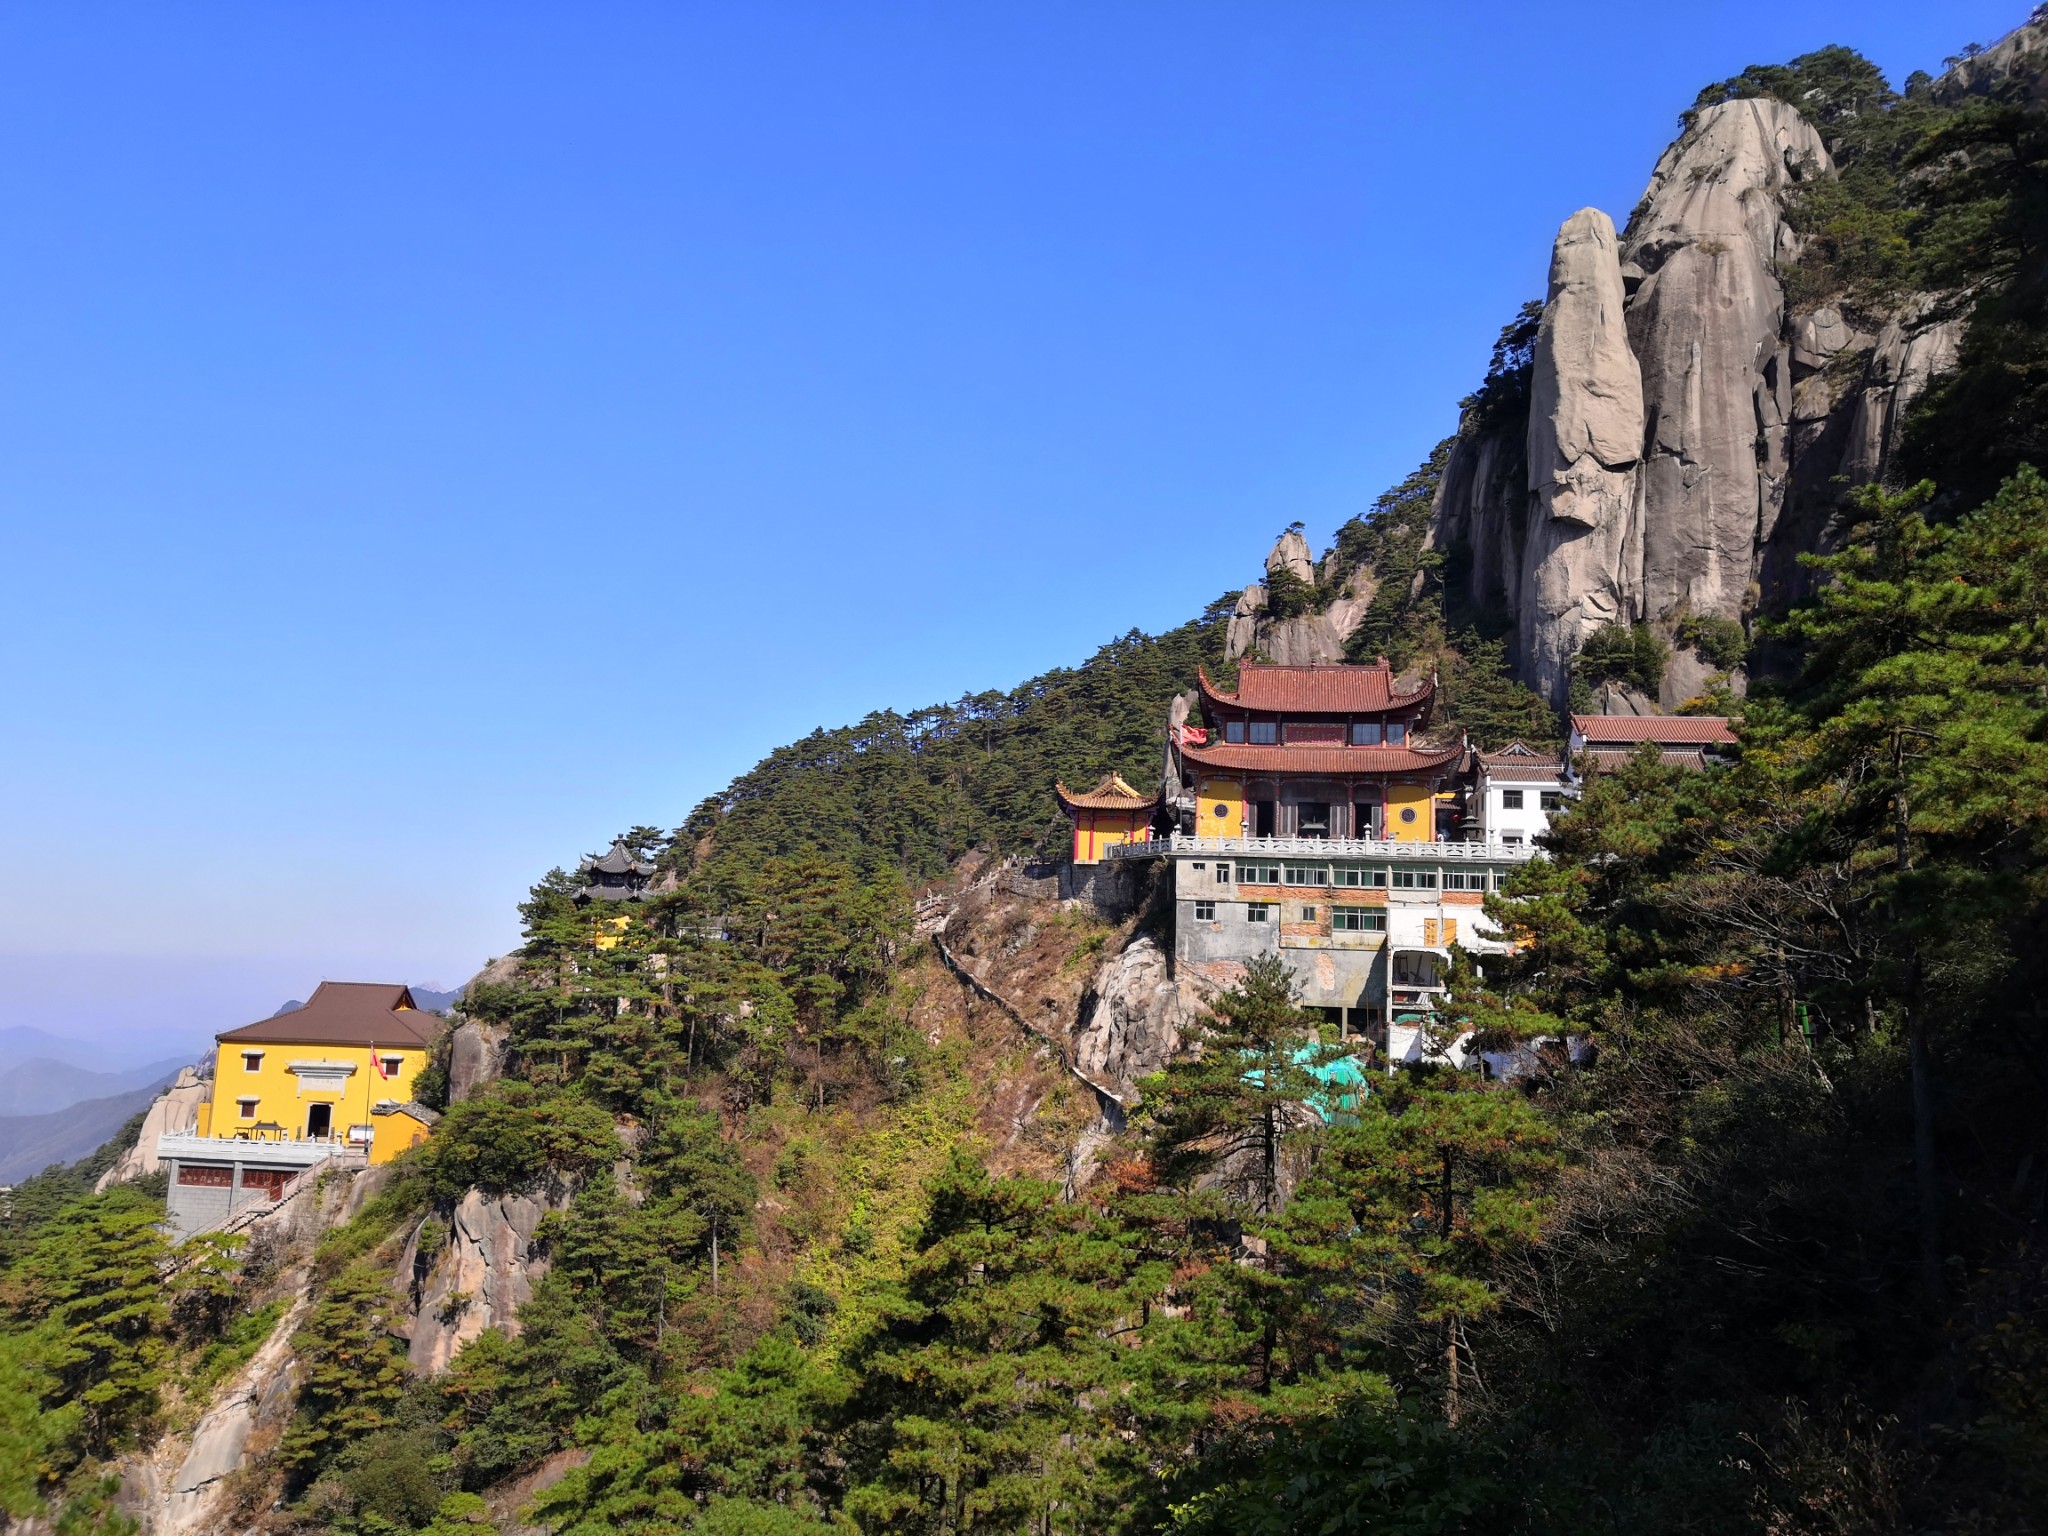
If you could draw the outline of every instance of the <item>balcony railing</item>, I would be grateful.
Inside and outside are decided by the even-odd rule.
[[[279,1163],[306,1166],[333,1159],[345,1165],[365,1160],[366,1151],[340,1138],[304,1139],[250,1135],[202,1136],[191,1133],[163,1133],[158,1140],[158,1160],[233,1161]]]
[[[1376,839],[1326,839],[1299,837],[1199,837],[1175,833],[1171,838],[1118,845],[1105,850],[1110,859],[1145,859],[1185,854],[1256,856],[1314,860],[1349,859],[1471,863],[1523,862],[1540,851],[1528,844],[1508,844],[1500,842],[1410,842]]]

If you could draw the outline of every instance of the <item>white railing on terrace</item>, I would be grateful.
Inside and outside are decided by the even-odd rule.
[[[227,1160],[298,1164],[308,1166],[333,1159],[344,1165],[366,1161],[367,1151],[339,1138],[317,1139],[270,1138],[253,1135],[202,1136],[195,1133],[163,1133],[158,1140],[158,1160]]]
[[[1263,855],[1300,860],[1358,859],[1439,862],[1523,862],[1540,851],[1528,844],[1508,844],[1500,842],[1410,842],[1376,839],[1327,839],[1296,837],[1199,837],[1176,833],[1169,839],[1117,845],[1105,850],[1111,859],[1142,859],[1178,854],[1202,854],[1248,856]]]

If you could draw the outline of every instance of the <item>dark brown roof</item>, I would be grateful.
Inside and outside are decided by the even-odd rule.
[[[1181,749],[1186,760],[1205,767],[1261,773],[1331,776],[1397,774],[1438,769],[1463,757],[1463,746],[1432,752],[1403,747],[1315,747],[1259,745],[1224,745],[1204,747],[1189,744]]]
[[[634,858],[622,839],[614,842],[609,851],[602,855],[587,855],[581,863],[581,871],[614,874],[633,874],[652,875],[655,867]]]
[[[221,1043],[266,1043],[324,1045],[385,1045],[397,1048],[425,1048],[442,1022],[438,1016],[415,1007],[409,990],[402,985],[322,982],[302,1008],[216,1035]]]
[[[1149,807],[1155,803],[1155,797],[1145,796],[1133,788],[1117,774],[1113,772],[1104,776],[1091,790],[1079,793],[1068,790],[1064,784],[1056,781],[1055,790],[1062,805],[1070,809],[1092,809],[1133,811]]]
[[[1385,662],[1371,666],[1340,664],[1287,665],[1240,663],[1236,692],[1223,693],[1198,668],[1198,680],[1205,699],[1233,708],[1280,713],[1353,715],[1379,713],[1430,699],[1435,688],[1431,682],[1405,694],[1396,690],[1391,669]]]
[[[1571,718],[1573,728],[1589,745],[1634,744],[1646,741],[1672,745],[1735,745],[1737,740],[1726,717],[1698,716],[1602,716],[1573,714]]]

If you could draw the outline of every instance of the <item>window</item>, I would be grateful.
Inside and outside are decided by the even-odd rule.
[[[395,1056],[387,1056],[382,1058],[383,1071],[385,1076],[390,1077],[397,1076],[403,1067],[403,1058]]]
[[[1488,888],[1487,875],[1485,871],[1471,871],[1449,870],[1444,872],[1444,888],[1448,890],[1467,891],[1484,891]]]
[[[1503,790],[1501,796],[1502,809],[1515,810],[1523,809],[1524,792],[1520,790]]]
[[[1278,885],[1281,881],[1281,867],[1276,865],[1244,864],[1241,868],[1240,880],[1245,883]]]
[[[1437,872],[1433,869],[1402,869],[1398,868],[1392,871],[1392,886],[1398,889],[1424,889],[1433,890],[1437,888]]]
[[[1542,810],[1546,812],[1554,812],[1560,809],[1563,797],[1561,792],[1547,791],[1540,793],[1540,805]]]
[[[1206,871],[1207,867],[1206,862],[1198,861],[1192,863],[1192,869],[1196,871]]]
[[[1326,866],[1290,865],[1285,866],[1285,884],[1299,886],[1311,885],[1318,886],[1328,884],[1329,872]]]
[[[1301,908],[1301,921],[1308,922],[1313,922],[1317,920],[1318,909],[1311,905],[1306,905]]]
[[[1253,923],[1266,923],[1269,919],[1269,905],[1264,903],[1249,903],[1246,909],[1246,921]]]
[[[1334,931],[1347,932],[1385,932],[1386,923],[1384,913],[1368,908],[1339,906],[1332,909],[1332,924]]]
[[[1355,746],[1375,746],[1381,744],[1382,732],[1380,724],[1376,722],[1354,722],[1351,727],[1351,744]]]
[[[1232,883],[1232,866],[1227,863],[1217,863],[1215,870],[1215,880],[1220,883]]]
[[[1241,720],[1232,720],[1225,722],[1223,729],[1225,743],[1232,744],[1244,744],[1246,737],[1245,722]]]
[[[1519,846],[1523,844],[1523,836],[1519,833],[1504,833],[1502,839],[1503,844],[1509,846]]]
[[[1216,909],[1216,903],[1211,900],[1203,900],[1194,902],[1194,916],[1196,921],[1215,921]]]
[[[1335,884],[1341,886],[1385,889],[1387,885],[1387,871],[1383,869],[1372,869],[1353,867],[1339,867],[1335,872]]]
[[[1251,744],[1277,744],[1279,727],[1276,721],[1254,721],[1249,724],[1249,740]]]
[[[253,1097],[237,1098],[237,1111],[239,1118],[253,1120],[257,1114],[259,1103],[258,1099]]]
[[[1385,728],[1386,741],[1388,745],[1397,746],[1405,745],[1406,740],[1407,728],[1405,724],[1397,722],[1389,722]]]
[[[264,1052],[257,1050],[241,1052],[243,1069],[248,1072],[254,1073],[260,1070]]]

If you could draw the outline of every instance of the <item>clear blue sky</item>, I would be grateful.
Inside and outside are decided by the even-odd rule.
[[[728,4],[15,5],[0,11],[0,599],[0,1019],[128,1044],[204,1038],[329,978],[457,981],[517,940],[514,904],[534,878],[636,821],[669,824],[772,747],[811,728],[1018,681],[1131,627],[1171,626],[1250,575],[1276,532],[1300,518],[1319,543],[1447,433],[1500,325],[1541,287],[1555,225],[1589,202],[1625,217],[1684,105],[1709,80],[1838,40],[1864,49],[1896,79],[2020,21],[2020,3],[1492,4]]]

